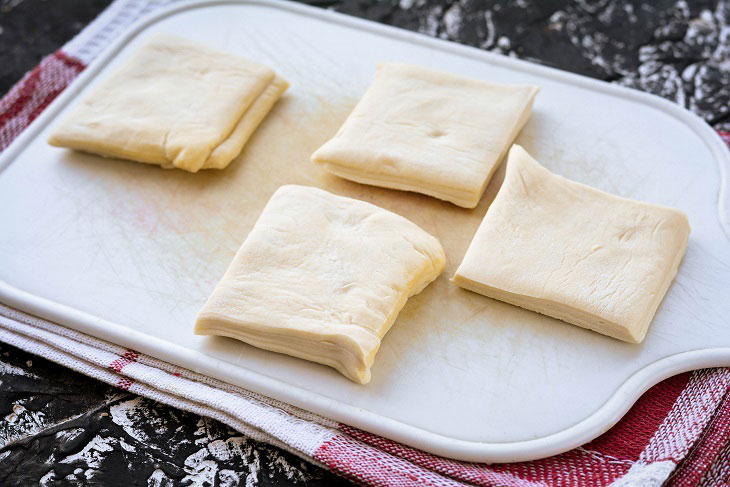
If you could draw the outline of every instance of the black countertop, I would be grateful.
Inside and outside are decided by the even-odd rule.
[[[0,486],[91,484],[102,485],[240,485],[255,486],[312,485],[346,485],[350,483],[277,448],[254,441],[220,423],[151,401],[96,381],[7,345],[0,344]],[[441,2],[418,0],[384,1],[313,1],[307,3],[540,63],[657,94],[693,110],[716,128],[730,131],[730,0],[712,1],[542,0]],[[44,55],[55,50],[93,19],[109,2],[105,0],[0,0],[0,94],[5,92]]]

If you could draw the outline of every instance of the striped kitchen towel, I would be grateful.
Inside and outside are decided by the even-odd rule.
[[[544,486],[707,486],[730,485],[730,369],[716,368],[681,374],[659,383],[644,394],[620,422],[602,436],[581,447],[556,456],[529,462],[490,465],[457,461],[438,457],[170,364],[0,305],[0,340],[120,388],[192,412],[218,419],[256,440],[272,443],[361,484],[383,486]],[[173,1],[117,0],[71,42],[44,59],[0,100],[0,150],[5,149],[84,68],[106,46],[136,19]],[[720,134],[730,146],[730,132]]]

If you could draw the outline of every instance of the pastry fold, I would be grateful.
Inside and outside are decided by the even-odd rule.
[[[288,185],[279,188],[272,197],[198,316],[195,325],[195,334],[233,337],[260,348],[290,355],[333,367],[353,381],[364,384],[371,380],[370,369],[382,338],[390,328],[409,297],[420,292],[443,271],[445,264],[444,251],[439,241],[405,218],[365,202],[335,195],[316,188]]]
[[[550,173],[529,155],[522,147],[514,145],[509,154],[504,182],[473,239],[453,279],[460,287],[626,341],[639,344],[643,339],[659,305],[676,275],[687,245],[690,231],[687,215],[676,209],[618,197]]]
[[[361,183],[422,193],[471,209],[477,205],[491,176],[514,139],[528,120],[538,87],[529,85],[502,85],[466,78],[421,67],[395,63],[383,63],[378,66],[374,80],[336,135],[313,154],[312,161],[335,175]]]
[[[54,129],[48,141],[51,145],[157,165],[167,168],[177,168],[192,172],[208,168],[223,169],[238,155],[249,138],[288,86],[287,82],[266,66],[228,53],[205,47],[184,39],[158,34],[138,49],[124,65],[106,79],[75,107],[70,116]]]

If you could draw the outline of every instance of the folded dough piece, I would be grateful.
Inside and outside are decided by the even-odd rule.
[[[259,347],[331,366],[352,380],[364,384],[371,379],[370,368],[381,341],[409,297],[420,292],[443,271],[445,264],[444,251],[439,241],[405,218],[365,202],[339,196],[311,187],[288,185],[279,188],[271,198],[254,227],[238,251],[227,271],[198,315],[195,327],[195,334],[230,336]]]
[[[56,128],[48,140],[51,145],[73,149],[195,172],[204,168],[225,168],[241,151],[245,143],[289,85],[267,66],[173,36],[159,35],[147,42],[117,71],[105,80],[75,107],[69,118]]]
[[[522,147],[514,145],[509,154],[504,182],[478,230],[452,280],[461,287],[629,342],[641,342],[658,307],[676,274],[687,245],[690,229],[686,215],[675,209],[618,197],[552,174],[529,156]]]
[[[427,194],[471,209],[477,205],[498,163],[528,119],[534,98],[540,88],[535,86],[495,84],[461,77],[420,67],[394,63],[379,64],[373,82],[336,135],[313,154],[312,161],[334,174],[357,182]]]

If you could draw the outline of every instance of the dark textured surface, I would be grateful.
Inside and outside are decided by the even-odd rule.
[[[4,93],[27,71],[31,69],[46,55],[54,51],[80,31],[104,9],[110,2],[109,0],[58,0],[44,1],[0,0],[0,75],[0,93]]]
[[[166,486],[170,485],[271,486],[293,485],[324,486],[350,485],[346,481],[277,448],[251,440],[221,423],[149,400],[93,380],[0,342],[0,485],[5,487],[39,485],[89,485],[120,486],[143,485]]]
[[[340,485],[347,483],[281,450],[252,441],[216,422],[150,401],[100,383],[6,345],[0,344],[0,485],[71,484],[132,485]],[[696,112],[717,128],[730,130],[730,1],[664,1],[578,0],[566,2],[550,0],[433,2],[412,0],[382,2],[364,1],[313,1],[309,3],[501,53],[535,61],[664,96]],[[103,0],[0,0],[0,92],[4,92],[44,55],[56,49],[94,17],[107,2]]]
[[[578,0],[568,1],[546,0],[432,2],[415,0],[402,0],[398,2],[347,1],[334,3],[338,11],[387,23],[507,55],[538,62],[573,72],[650,92],[662,96],[690,109],[718,128],[730,129],[730,1],[690,1],[664,0],[642,1],[612,0]]]

